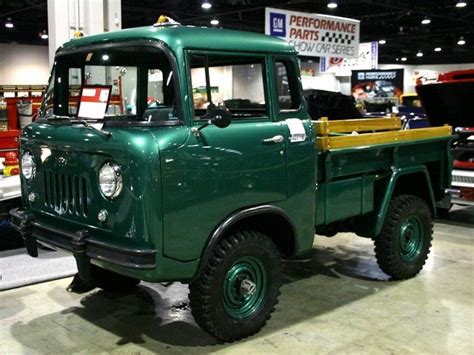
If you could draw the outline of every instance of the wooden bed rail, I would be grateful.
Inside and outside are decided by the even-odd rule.
[[[381,118],[358,119],[336,120],[329,121],[327,117],[323,117],[319,120],[313,121],[313,125],[318,135],[327,135],[331,133],[346,133],[366,131],[396,130],[400,130],[402,125],[401,119],[397,117]]]
[[[317,121],[313,121],[316,137],[316,145],[319,150],[325,151],[333,149],[356,147],[406,141],[444,137],[452,135],[452,127],[450,126],[424,128],[408,130],[401,130],[401,120],[395,117],[385,118],[354,119],[346,120],[334,120],[330,121],[325,118]]]

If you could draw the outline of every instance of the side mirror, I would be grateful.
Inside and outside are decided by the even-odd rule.
[[[210,110],[209,114],[211,123],[220,128],[225,128],[230,125],[231,121],[231,115],[230,111],[225,108],[221,107],[215,107]]]
[[[206,127],[212,124],[219,128],[224,128],[230,125],[232,116],[231,112],[227,109],[223,107],[217,107],[213,105],[209,105],[206,114],[201,118],[207,118],[208,120],[206,123],[199,127],[193,127],[191,130],[194,136],[199,137],[200,135],[200,131]]]

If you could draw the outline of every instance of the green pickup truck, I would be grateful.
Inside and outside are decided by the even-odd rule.
[[[37,256],[37,242],[71,252],[77,260],[79,280],[110,291],[130,290],[142,280],[150,282],[180,281],[189,284],[191,312],[201,328],[222,341],[233,341],[254,334],[263,327],[273,311],[280,291],[281,259],[299,256],[312,248],[315,233],[330,235],[346,230],[374,240],[377,261],[383,271],[395,279],[414,277],[424,266],[432,241],[432,218],[450,183],[451,158],[450,153],[451,127],[443,127],[401,131],[397,118],[312,121],[307,113],[300,81],[297,53],[289,43],[260,34],[175,25],[164,21],[154,26],[118,31],[71,40],[59,48],[38,120],[23,130],[21,141],[21,173],[23,208],[11,210],[12,224],[23,235],[30,255]],[[102,118],[78,117],[79,91],[95,85],[110,88],[110,101]]]

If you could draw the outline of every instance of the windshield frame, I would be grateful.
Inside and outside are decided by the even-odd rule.
[[[125,46],[130,47],[147,47],[156,49],[162,51],[169,63],[173,74],[171,77],[174,87],[174,96],[177,120],[157,121],[127,120],[115,120],[105,116],[102,121],[107,126],[118,126],[122,127],[137,126],[167,126],[182,125],[186,122],[183,110],[183,103],[181,93],[182,92],[179,77],[178,67],[176,57],[169,47],[163,42],[159,40],[124,40],[126,41],[93,44],[85,46],[79,46],[65,49],[62,47],[56,52],[54,65],[53,65],[48,83],[47,90],[49,89],[54,80],[56,80],[56,59],[64,56],[90,52],[91,51],[101,50],[118,49]],[[47,121],[54,120],[57,115],[45,116],[44,108],[46,95],[43,97],[38,119]],[[69,116],[71,121],[78,118],[74,116]],[[57,90],[55,84],[54,93],[56,97]],[[59,116],[64,123],[65,117]],[[96,121],[92,119],[89,121]]]

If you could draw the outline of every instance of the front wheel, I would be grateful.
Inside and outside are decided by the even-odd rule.
[[[242,230],[225,237],[214,249],[210,258],[204,270],[198,278],[190,284],[190,303],[193,316],[200,327],[219,340],[229,342],[241,339],[258,332],[266,323],[274,309],[279,293],[281,278],[281,262],[278,250],[270,239],[257,231],[249,230]]]
[[[379,267],[387,274],[391,276],[395,279],[405,279],[410,278],[418,274],[423,267],[428,256],[430,250],[432,238],[432,224],[431,213],[429,208],[425,201],[418,197],[410,195],[401,195],[394,198],[391,202],[381,232],[375,240],[375,253]]]

